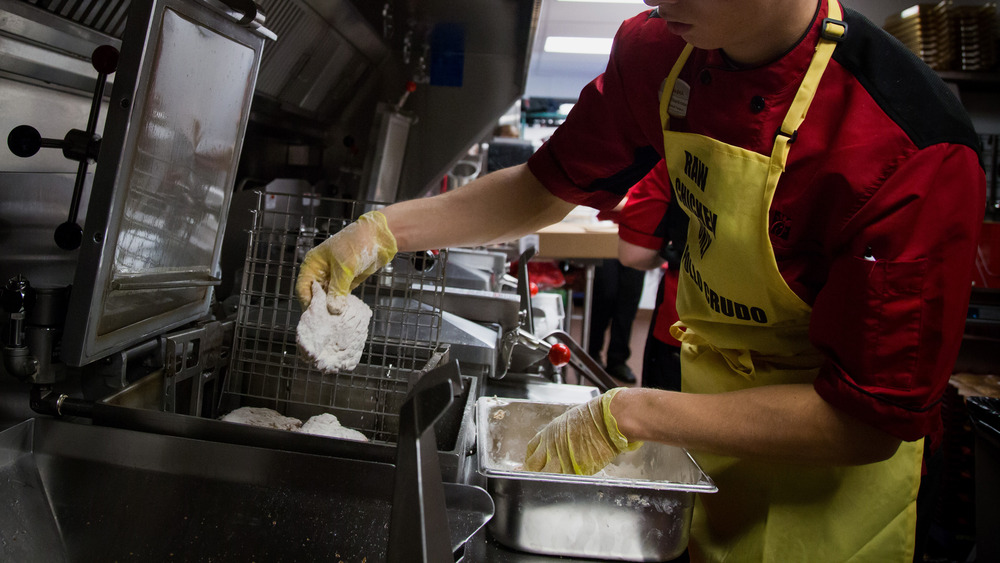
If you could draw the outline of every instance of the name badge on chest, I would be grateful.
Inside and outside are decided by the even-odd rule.
[[[671,117],[678,118],[685,118],[686,116],[689,103],[691,86],[688,83],[678,78],[675,82],[668,105],[668,113]]]

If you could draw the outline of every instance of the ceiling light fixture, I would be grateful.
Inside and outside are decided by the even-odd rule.
[[[610,55],[613,39],[600,37],[573,37],[549,36],[545,38],[544,48],[544,52],[557,53],[589,54],[598,55]]]

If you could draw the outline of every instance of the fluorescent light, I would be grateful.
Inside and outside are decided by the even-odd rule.
[[[545,39],[544,52],[604,55],[610,55],[613,38],[591,37],[571,37],[549,36]]]

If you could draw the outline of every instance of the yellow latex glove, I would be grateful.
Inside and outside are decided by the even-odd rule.
[[[611,400],[624,388],[615,388],[587,402],[576,406],[556,418],[534,436],[528,445],[524,468],[531,471],[591,475],[602,469],[621,453],[639,448],[643,442],[629,442],[619,431],[617,422],[610,411]]]
[[[396,240],[388,228],[385,216],[380,211],[371,211],[361,215],[358,219],[310,250],[303,259],[296,283],[296,292],[305,310],[312,299],[312,282],[316,281],[327,290],[327,308],[331,314],[340,314],[346,303],[346,296],[369,276],[389,262],[397,252]]]

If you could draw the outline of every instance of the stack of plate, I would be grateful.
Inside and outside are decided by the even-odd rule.
[[[933,69],[938,70],[949,70],[953,68],[956,52],[954,47],[953,28],[949,23],[950,1],[943,1],[937,4],[918,4],[886,19],[884,29],[899,40]]]
[[[987,4],[980,6],[956,6],[950,7],[949,12],[956,49],[955,70],[978,71],[991,70],[997,65],[997,9],[996,4]]]

